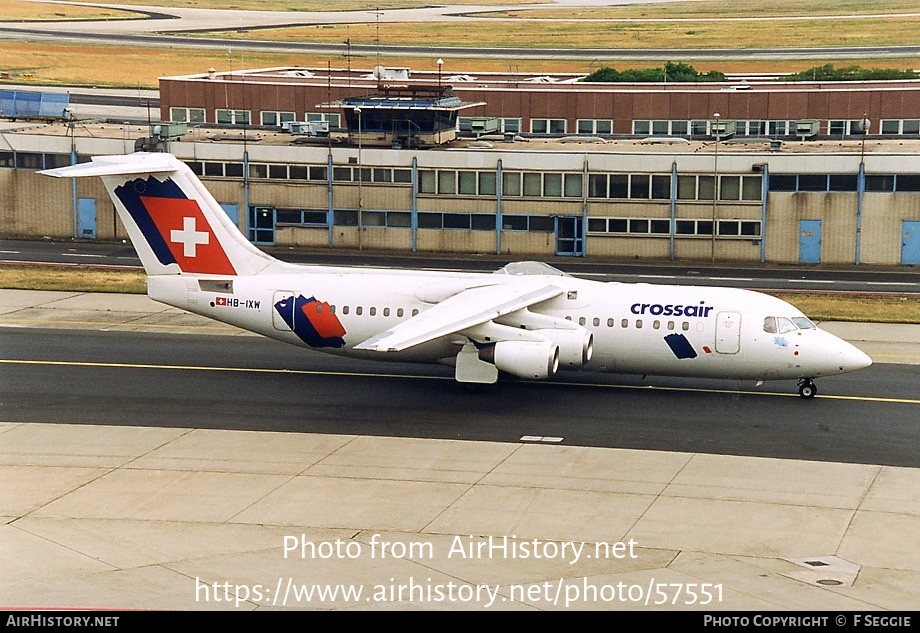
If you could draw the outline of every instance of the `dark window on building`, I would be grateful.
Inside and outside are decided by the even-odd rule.
[[[589,176],[589,197],[598,198],[606,198],[608,189],[607,186],[607,174],[593,174]]]
[[[351,210],[336,210],[334,213],[334,224],[338,226],[358,226],[358,212]]]
[[[609,198],[628,198],[629,194],[629,190],[628,175],[624,174],[611,174],[609,178]]]
[[[475,230],[496,230],[496,216],[489,214],[473,214],[471,217],[471,228]]]
[[[797,189],[797,176],[795,175],[771,174],[769,180],[769,190],[777,192],[795,192]]]
[[[650,196],[650,177],[647,175],[633,174],[630,180],[630,192],[629,197],[636,199],[648,199]]]
[[[828,176],[825,174],[799,174],[799,191],[819,192],[828,190]]]
[[[301,224],[302,218],[302,213],[300,210],[286,209],[276,209],[276,223],[283,224]]]
[[[298,165],[290,165],[289,168],[289,178],[292,180],[306,180],[308,171],[306,166]]]
[[[626,233],[628,230],[628,221],[625,219],[613,218],[608,220],[608,232],[615,233]]]
[[[69,166],[71,161],[71,158],[69,154],[45,154],[45,168],[48,169]]]
[[[649,233],[649,220],[643,219],[629,219],[629,233]]]
[[[448,229],[470,229],[470,214],[448,213],[443,214],[443,228]]]
[[[678,220],[676,223],[676,234],[681,235],[692,235],[696,233],[695,221],[691,220]]]
[[[877,192],[894,192],[894,175],[867,175],[865,187],[866,191]]]
[[[896,190],[899,192],[915,192],[920,191],[920,175],[914,174],[899,174],[897,177],[897,185]]]
[[[502,217],[502,230],[525,231],[528,229],[528,220],[527,216],[507,215]]]
[[[441,213],[426,213],[418,213],[418,227],[428,229],[442,229]]]
[[[670,224],[670,220],[651,220],[651,233],[656,234],[669,234]]]
[[[652,178],[652,199],[670,199],[671,193],[671,175],[654,175]]]
[[[831,174],[829,177],[829,190],[837,192],[853,192],[857,191],[858,176],[854,174]]]
[[[243,167],[242,163],[227,163],[224,165],[225,171],[225,176],[230,177],[243,178]]]
[[[223,163],[207,162],[204,165],[204,176],[220,177],[224,176]]]
[[[535,215],[529,217],[529,228],[531,231],[542,232],[551,232],[555,231],[555,218],[552,216]]]

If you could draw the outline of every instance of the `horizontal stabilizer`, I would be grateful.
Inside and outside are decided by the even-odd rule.
[[[176,171],[181,164],[173,155],[162,153],[140,153],[122,156],[104,156],[94,157],[92,162],[40,171],[39,174],[61,178],[70,177],[101,176],[158,173]]]

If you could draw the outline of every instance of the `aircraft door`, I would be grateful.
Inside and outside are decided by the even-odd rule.
[[[741,326],[741,315],[737,312],[719,312],[716,316],[716,335],[715,348],[717,353],[724,354],[737,354],[740,350]]]
[[[291,291],[276,291],[273,296],[272,317],[272,322],[274,329],[282,331],[293,331],[289,323],[294,323],[294,317],[295,301],[292,300],[296,295]]]

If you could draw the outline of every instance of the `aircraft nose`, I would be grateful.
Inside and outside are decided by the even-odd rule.
[[[872,359],[864,352],[854,346],[850,345],[848,349],[844,351],[842,361],[844,367],[844,371],[853,371],[869,367],[872,363]]]

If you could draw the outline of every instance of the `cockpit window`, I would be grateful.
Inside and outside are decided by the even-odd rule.
[[[793,318],[768,316],[764,318],[763,328],[766,333],[786,333],[802,329],[816,329],[815,324],[806,317],[791,317]]]
[[[793,320],[785,317],[777,317],[778,333],[785,333],[795,331],[797,327]]]

